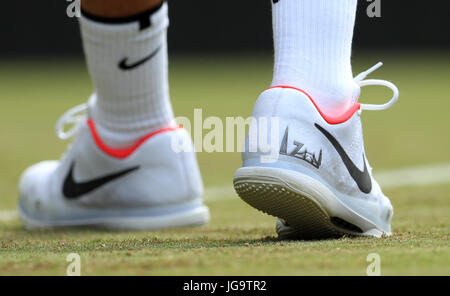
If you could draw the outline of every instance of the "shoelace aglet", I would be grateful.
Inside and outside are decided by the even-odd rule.
[[[378,69],[382,66],[383,66],[383,63],[381,61],[379,62],[367,70],[361,73],[354,78],[354,80],[358,82],[363,80],[364,79],[370,74]]]

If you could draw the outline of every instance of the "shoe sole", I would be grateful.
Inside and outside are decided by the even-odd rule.
[[[26,228],[30,230],[39,229],[49,229],[75,227],[88,227],[105,229],[118,230],[161,230],[171,228],[198,226],[206,225],[210,219],[210,215],[208,207],[204,206],[199,206],[187,210],[169,214],[161,215],[156,215],[142,216],[142,210],[139,210],[140,214],[136,216],[129,214],[126,216],[104,217],[100,217],[80,219],[49,221],[44,221],[33,218],[26,214],[19,204],[19,214]]]
[[[306,175],[285,169],[258,167],[245,167],[237,170],[234,179],[234,187],[240,198],[253,207],[267,214],[283,219],[287,226],[277,225],[277,231],[281,239],[315,239],[336,238],[344,235],[369,236],[381,237],[383,233],[373,223],[362,217],[343,204],[327,187],[318,181]]]

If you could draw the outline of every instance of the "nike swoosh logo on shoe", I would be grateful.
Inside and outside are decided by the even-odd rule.
[[[315,127],[321,131],[334,147],[340,156],[351,176],[357,184],[358,187],[362,192],[367,194],[371,192],[372,188],[372,184],[370,175],[368,171],[364,154],[363,155],[364,170],[362,171],[355,165],[343,148],[337,140],[329,132],[315,122]]]
[[[82,182],[76,182],[73,177],[73,173],[75,165],[75,162],[72,162],[71,166],[63,184],[63,193],[66,198],[71,199],[75,199],[80,197],[93,191],[102,186],[127,174],[139,169],[139,166],[134,167],[115,173],[111,174],[88,181]]]
[[[124,59],[120,61],[118,67],[123,70],[125,71],[132,70],[142,65],[153,58],[157,53],[161,50],[162,46],[159,46],[158,48],[149,55],[138,61],[134,63],[130,64],[126,63],[128,62],[128,58],[124,58]]]

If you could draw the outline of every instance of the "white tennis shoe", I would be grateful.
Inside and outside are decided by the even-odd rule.
[[[269,124],[266,137],[270,141],[275,141],[274,149],[276,153],[270,152],[256,139],[261,132],[261,126],[251,126],[246,141],[246,148],[243,154],[243,167],[237,170],[234,177],[234,186],[239,196],[246,202],[257,209],[279,218],[276,229],[281,238],[308,239],[338,237],[344,234],[379,237],[391,234],[391,221],[393,214],[393,207],[374,178],[365,153],[361,123],[361,110],[380,110],[389,108],[398,98],[398,90],[392,83],[381,80],[362,80],[369,74],[383,64],[379,64],[357,76],[355,80],[360,86],[373,85],[382,85],[391,88],[394,93],[392,100],[383,105],[366,105],[357,103],[345,113],[338,116],[327,116],[316,105],[311,97],[302,90],[287,86],[276,86],[262,93],[255,106],[253,116],[258,123],[264,117]],[[273,133],[275,129],[277,136],[273,139]],[[272,121],[268,119],[276,117],[277,121]],[[258,147],[251,152],[252,145]]]
[[[20,191],[19,210],[20,216],[28,229],[76,226],[95,226],[105,228],[147,230],[186,226],[203,225],[209,221],[209,211],[202,201],[203,185],[194,152],[175,152],[172,146],[174,138],[178,141],[187,141],[184,145],[192,145],[189,135],[185,130],[177,127],[168,127],[154,132],[144,138],[134,146],[127,149],[111,149],[101,141],[95,129],[95,123],[84,116],[74,116],[87,107],[82,105],[71,110],[62,117],[58,125],[58,133],[61,138],[67,138],[77,133],[77,137],[67,152],[60,161],[45,161],[32,166],[25,171],[21,178],[19,187]],[[64,133],[63,128],[66,123],[75,123],[75,127],[68,133]]]

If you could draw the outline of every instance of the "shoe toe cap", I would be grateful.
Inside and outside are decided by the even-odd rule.
[[[32,211],[37,210],[41,207],[43,202],[49,195],[49,185],[48,181],[51,174],[56,168],[59,162],[55,161],[45,161],[34,165],[28,168],[22,175],[20,179],[19,186],[19,192],[20,200],[19,202],[22,208],[28,211]]]

